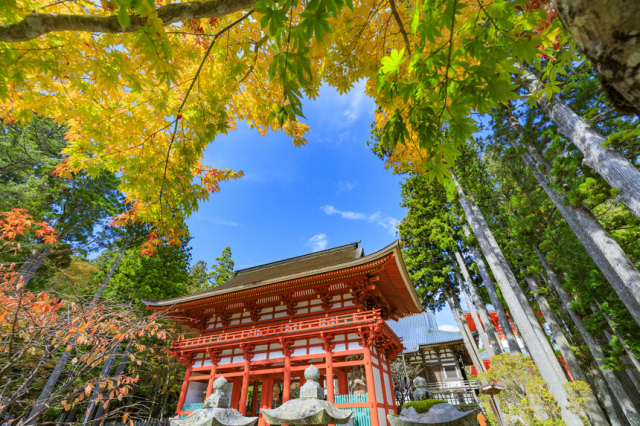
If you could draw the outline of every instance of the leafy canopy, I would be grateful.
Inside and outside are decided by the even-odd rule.
[[[550,53],[560,28],[556,20],[539,31],[540,22],[549,19],[542,9],[527,8],[524,0],[467,1],[461,0],[402,2],[383,0],[260,0],[254,3],[224,0],[215,17],[164,22],[167,8],[181,6],[166,0],[117,0],[58,2],[47,0],[3,1],[0,24],[7,26],[50,13],[116,18],[124,33],[97,30],[53,31],[36,38],[14,41],[0,41],[0,109],[5,123],[26,122],[39,115],[53,118],[59,124],[67,124],[65,161],[54,169],[61,176],[70,177],[81,171],[94,178],[105,172],[117,174],[130,209],[116,218],[117,225],[136,221],[154,224],[148,248],[153,249],[163,239],[176,244],[185,233],[182,223],[221,183],[241,177],[243,172],[209,167],[201,162],[206,145],[243,122],[260,133],[282,128],[299,146],[308,130],[302,110],[302,97],[315,98],[322,83],[346,92],[358,79],[368,79],[367,91],[386,111],[379,118],[385,147],[418,145],[424,155],[419,164],[431,178],[443,179],[457,154],[457,146],[476,129],[470,115],[515,97],[510,77],[514,57],[522,63],[535,63],[541,50]],[[247,12],[235,12],[253,5]]]

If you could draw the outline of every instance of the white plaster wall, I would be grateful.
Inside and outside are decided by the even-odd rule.
[[[346,345],[343,343],[339,343],[341,344],[336,344],[334,351],[337,352],[345,351],[346,349]]]
[[[373,369],[373,377],[375,386],[376,398],[378,402],[383,402],[384,398],[381,380],[380,374],[378,369]],[[369,384],[366,385],[369,386]]]
[[[233,363],[237,363],[244,362],[244,360],[243,356],[234,356],[232,362]]]
[[[202,403],[204,399],[204,395],[203,393],[206,389],[207,383],[199,382],[190,382],[188,388],[184,404],[198,403]]]
[[[298,356],[305,355],[307,354],[306,349],[307,348],[297,348],[299,349],[295,349],[292,355],[293,356]]]
[[[263,360],[267,359],[267,353],[265,352],[261,353],[256,353],[252,359],[256,361]]]
[[[279,318],[288,316],[287,315],[287,313],[285,312],[277,312],[276,314],[275,312],[274,318]]]
[[[272,351],[274,352],[270,352],[269,357],[271,359],[283,358],[284,357],[284,353],[281,351]]]
[[[309,348],[309,354],[318,354],[323,353],[325,352],[323,348],[319,346],[314,346]]]
[[[310,308],[310,312],[315,312],[323,310],[322,306],[319,306],[315,305],[317,306],[313,306]]]
[[[379,426],[385,426],[387,425],[387,421],[384,408],[377,408],[378,414]]]
[[[360,344],[357,342],[349,342],[348,346],[349,350],[353,350],[362,348]]]
[[[393,398],[395,398],[391,385],[391,379],[389,375],[385,372],[384,374],[385,388],[387,397],[387,401],[389,402],[393,401]]]
[[[301,308],[303,309],[298,309],[297,312],[299,314],[305,314],[309,312],[308,308]]]

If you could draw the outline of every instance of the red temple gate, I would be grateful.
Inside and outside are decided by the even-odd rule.
[[[245,415],[259,415],[259,408],[271,408],[274,384],[281,388],[282,403],[290,398],[292,383],[295,388],[304,383],[303,371],[311,363],[321,371],[329,402],[335,402],[335,395],[366,394],[365,402],[336,403],[337,407],[368,408],[372,425],[387,425],[386,415],[396,411],[392,380],[389,362],[403,350],[400,340],[384,322],[421,311],[421,307],[405,268],[397,242],[367,257],[356,243],[328,250],[239,271],[227,283],[206,292],[164,300],[144,300],[149,308],[198,329],[201,336],[175,342],[170,353],[187,367],[177,410],[180,415],[187,414],[211,393],[213,380],[222,374],[228,380],[231,405]],[[260,415],[259,426],[266,424]],[[357,378],[357,372],[363,372],[364,377]]]

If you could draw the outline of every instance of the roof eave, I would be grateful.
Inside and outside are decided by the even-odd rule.
[[[203,292],[166,299],[155,300],[151,299],[143,299],[140,301],[148,307],[169,307],[184,303],[247,290],[296,279],[304,278],[361,265],[377,260],[392,253],[396,253],[396,263],[398,258],[402,258],[399,242],[397,240],[380,250],[367,256],[360,257],[348,262],[301,273],[258,282],[252,284],[243,288],[233,288],[217,291],[214,289]],[[417,302],[416,306],[421,307],[405,268],[404,263],[401,259],[398,266],[401,271],[405,285],[409,284],[413,299]]]

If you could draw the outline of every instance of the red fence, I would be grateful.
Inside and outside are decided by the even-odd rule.
[[[372,310],[374,311],[359,312],[329,317],[318,318],[314,319],[269,326],[258,328],[246,329],[238,331],[226,333],[204,335],[197,338],[175,341],[172,348],[173,350],[186,349],[196,346],[207,345],[211,345],[233,341],[259,337],[263,337],[295,332],[301,332],[326,328],[333,328],[347,325],[351,326],[360,323],[369,323],[381,319],[380,310]]]

